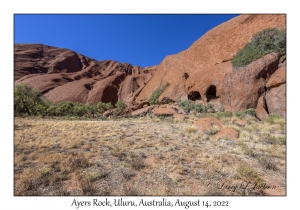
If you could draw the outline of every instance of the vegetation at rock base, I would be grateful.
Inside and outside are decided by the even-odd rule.
[[[158,99],[161,94],[168,88],[170,84],[168,82],[167,84],[161,87],[160,87],[154,91],[148,100],[149,104],[151,105],[158,104]]]
[[[179,100],[178,102],[178,106],[182,107],[188,114],[191,111],[195,111],[197,113],[212,113],[216,112],[214,105],[209,103],[207,105],[199,104],[195,104],[193,101],[189,100]]]
[[[124,111],[125,110],[127,106],[124,102],[119,100],[116,104],[117,111],[120,112]]]
[[[254,35],[252,39],[249,43],[245,45],[245,47],[238,51],[236,55],[233,56],[232,62],[232,66],[236,68],[238,68],[246,65],[262,57],[267,54],[268,54],[272,52],[279,52],[282,57],[286,54],[286,30],[284,29],[280,30],[275,28],[270,28],[261,31]]]
[[[14,106],[15,116],[70,116],[83,117],[81,116],[93,117],[93,118],[100,114],[101,115],[106,111],[114,108],[111,103],[106,103],[100,102],[97,104],[90,103],[88,104],[83,104],[75,102],[65,101],[58,103],[53,103],[48,100],[44,98],[40,91],[26,84],[22,84],[20,85],[16,85],[14,89]],[[126,107],[126,103],[119,101],[116,105],[118,111],[123,111]]]

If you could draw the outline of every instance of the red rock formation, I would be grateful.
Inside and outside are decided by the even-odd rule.
[[[228,109],[241,109],[251,107],[255,108],[259,97],[261,93],[253,97],[254,90],[247,95],[243,94],[243,97],[238,98],[231,104],[230,100],[223,99],[224,94],[228,95],[228,91],[222,91],[223,81],[226,74],[232,73],[231,58],[236,54],[238,50],[242,48],[251,40],[252,36],[263,29],[277,27],[285,27],[286,19],[286,15],[241,15],[222,24],[209,31],[195,42],[186,50],[174,55],[167,56],[158,67],[153,77],[148,83],[138,96],[136,100],[143,100],[150,97],[154,90],[168,83],[171,84],[158,99],[163,102],[172,101],[177,101],[178,99],[199,98],[207,102],[225,103]],[[257,92],[265,85],[265,81],[259,80],[255,82],[259,86],[253,85]],[[238,88],[242,89],[245,83],[240,82],[239,84],[232,84],[231,88]],[[241,78],[248,79],[247,73]],[[243,100],[238,102],[237,100]]]
[[[266,85],[266,87],[269,91],[272,88],[274,88],[286,83],[286,67],[284,66],[280,68],[276,70],[276,71],[271,77],[268,81]]]
[[[69,50],[37,44],[15,44],[15,68],[14,72],[15,78],[15,85],[26,83],[35,88],[40,90],[50,100],[54,102],[68,101],[86,103],[110,102],[114,105],[119,100],[125,101],[129,99],[133,101],[135,96],[145,85],[150,79],[156,70],[156,66],[143,68],[125,63],[124,64],[108,60],[99,62]]]
[[[226,74],[222,84],[222,97],[221,102],[224,106],[226,110],[242,110],[256,107],[259,98],[265,91],[266,80],[270,78],[270,75],[272,75],[278,67],[279,55],[278,53],[270,53],[255,61],[254,61],[240,70],[236,70],[230,73]]]
[[[226,22],[209,31],[192,44],[189,48],[175,55],[167,56],[159,66],[142,68],[125,63],[123,64],[113,61],[97,61],[69,50],[41,45],[15,45],[15,84],[27,83],[43,92],[47,98],[55,102],[67,100],[87,103],[110,102],[114,104],[119,100],[125,101],[130,110],[134,111],[148,105],[147,100],[156,89],[169,83],[170,85],[159,97],[160,103],[166,103],[180,99],[190,99],[200,103],[222,104],[226,110],[242,110],[248,108],[257,108],[257,115],[261,107],[258,102],[261,95],[265,94],[267,102],[264,114],[275,113],[281,116],[285,116],[285,61],[286,57],[281,57],[276,53],[269,54],[240,69],[233,69],[231,63],[232,57],[251,40],[254,34],[266,28],[284,28],[286,23],[286,15],[241,15]]]
[[[266,102],[269,114],[275,114],[280,116],[281,117],[285,118],[286,116],[286,84],[282,84],[281,86],[273,88],[266,94]]]
[[[269,116],[266,110],[265,97],[263,96],[261,96],[258,101],[258,103],[255,111],[256,115],[257,118],[261,120],[263,120],[269,117]]]

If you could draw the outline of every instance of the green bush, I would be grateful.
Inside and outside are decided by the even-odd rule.
[[[35,111],[36,106],[42,102],[42,95],[40,91],[36,89],[34,89],[27,84],[23,84],[15,86],[14,91],[14,109],[17,115],[18,114],[34,115],[36,110]]]
[[[148,100],[148,101],[150,105],[158,104],[158,99],[161,94],[167,89],[168,86],[169,88],[169,83],[167,83],[167,84],[155,90],[152,94]]]
[[[122,101],[118,101],[116,104],[117,111],[119,112],[119,113],[124,111],[126,109],[127,105]]]
[[[256,115],[255,110],[254,108],[250,108],[248,109],[247,109],[243,112],[246,114],[250,114],[248,115],[255,116]]]
[[[86,105],[86,110],[88,115],[93,117],[94,119],[96,112],[97,114],[97,105],[92,103],[90,103]]]
[[[190,111],[194,110],[195,106],[195,104],[190,100],[180,100],[176,103],[178,103],[178,106],[182,107],[185,111],[185,112],[189,113]]]
[[[227,112],[219,112],[216,114],[216,118],[220,119],[224,117],[232,117],[233,115],[234,114],[230,111],[225,111]]]
[[[73,115],[81,117],[82,116],[84,116],[87,111],[86,109],[86,105],[78,103],[74,103],[73,111]]]
[[[86,115],[94,118],[98,113],[102,114],[105,111],[114,108],[111,103],[107,103],[99,102],[97,105],[92,103],[88,104],[83,104],[75,102],[65,101],[58,103],[53,103],[42,96],[40,91],[33,88],[26,84],[23,84],[15,86],[14,91],[14,110],[16,115],[27,116],[38,115],[43,116],[71,116],[82,117]],[[116,105],[118,110],[123,110],[126,105],[122,102],[118,102]]]
[[[233,67],[237,68],[240,67],[244,66],[260,58],[269,53],[274,52],[279,52],[281,56],[285,55],[286,53],[286,31],[285,29],[281,30],[279,30],[275,28],[270,28],[262,31],[254,35],[250,43],[246,44],[246,46],[242,49],[238,51],[236,55],[233,56],[232,63]]]
[[[207,107],[207,112],[215,113],[215,111],[214,104],[212,104],[208,103],[206,107]]]

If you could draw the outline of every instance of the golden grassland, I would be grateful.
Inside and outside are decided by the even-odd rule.
[[[54,195],[58,196],[73,195],[116,195],[120,196],[143,195],[165,196],[170,195],[286,195],[286,122],[281,118],[269,119],[264,122],[253,119],[248,120],[246,126],[239,126],[234,123],[239,118],[222,116],[221,120],[226,127],[231,127],[240,133],[237,141],[215,138],[211,136],[217,132],[216,128],[201,136],[192,124],[201,117],[192,114],[182,121],[177,121],[172,118],[154,118],[150,117],[132,118],[126,118],[94,121],[90,120],[75,120],[32,118],[15,118],[14,131],[14,195]]]

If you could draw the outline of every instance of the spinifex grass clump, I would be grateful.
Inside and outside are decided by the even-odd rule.
[[[232,63],[233,67],[238,68],[246,65],[262,57],[267,54],[272,52],[276,52],[280,53],[280,57],[286,54],[286,31],[285,29],[281,30],[274,28],[268,28],[270,29],[265,29],[262,31],[254,35],[250,43],[246,44],[246,45],[243,49],[239,50],[237,54],[233,56]]]

